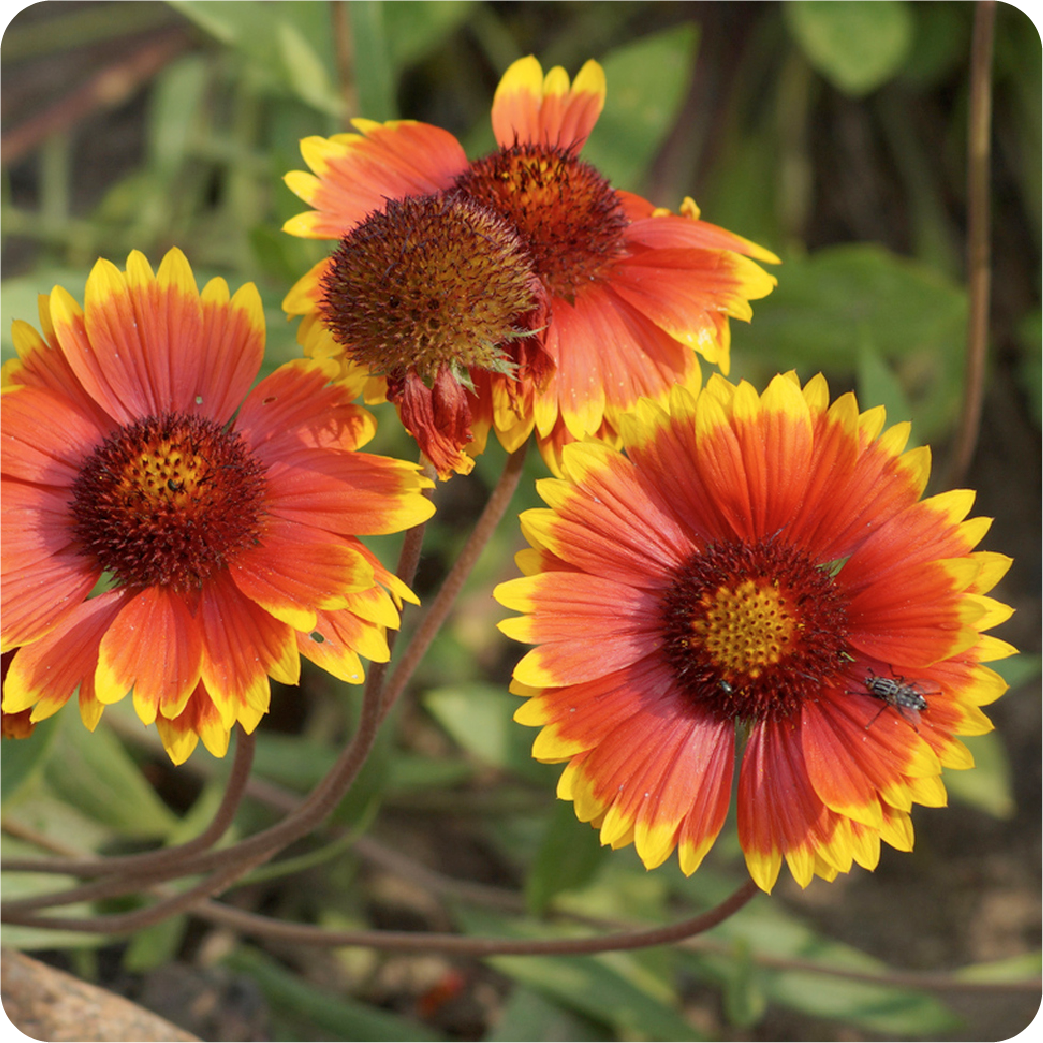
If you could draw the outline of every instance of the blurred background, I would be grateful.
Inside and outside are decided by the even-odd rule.
[[[100,255],[121,264],[137,248],[155,264],[171,245],[184,249],[198,277],[257,282],[268,312],[268,369],[300,354],[279,305],[289,286],[329,248],[282,234],[282,222],[305,208],[281,180],[302,165],[299,138],[342,131],[351,117],[421,119],[453,131],[473,158],[494,147],[488,115],[497,80],[512,60],[530,53],[574,75],[589,57],[604,64],[609,98],[583,155],[619,186],[673,208],[692,194],[706,219],[763,244],[783,258],[777,291],[755,304],[752,324],[732,323],[732,374],[762,386],[775,371],[826,372],[834,395],[855,388],[864,407],[884,402],[890,421],[912,419],[914,442],[932,443],[938,492],[961,410],[966,332],[966,138],[973,3],[792,3],[582,2],[194,2],[36,3],[15,16],[2,37],[2,349],[8,359],[12,319],[37,320],[36,296],[60,283],[81,300],[87,272]],[[914,809],[915,852],[883,851],[879,868],[800,888],[784,872],[774,893],[688,946],[595,957],[459,959],[256,943],[187,916],[123,939],[4,927],[3,941],[131,998],[209,1040],[1006,1039],[1027,1025],[1039,1006],[1039,990],[1010,985],[1038,975],[1040,930],[1040,420],[1041,38],[1017,7],[995,7],[991,342],[979,445],[964,483],[979,491],[974,513],[996,518],[983,546],[1016,558],[995,595],[1018,610],[997,632],[1023,653],[996,665],[1013,689],[989,710],[997,731],[968,741],[979,767],[946,774],[949,809]],[[498,634],[491,585],[517,574],[511,557],[524,544],[509,514],[383,735],[365,772],[325,829],[249,877],[226,901],[302,923],[511,936],[562,933],[550,910],[652,924],[693,913],[731,892],[745,876],[732,822],[692,879],[670,864],[647,874],[630,848],[611,854],[553,793],[559,769],[530,761],[533,730],[511,723],[510,671],[522,650]],[[155,736],[121,703],[90,736],[71,706],[22,743],[3,743],[3,853],[120,852],[186,839],[209,821],[228,767],[199,748],[183,768],[172,769]],[[260,730],[252,785],[235,827],[239,836],[263,827],[316,782],[350,734],[359,693],[308,669],[299,689],[279,688]],[[492,445],[472,475],[440,486],[416,588],[432,596],[504,463]],[[381,412],[375,451],[415,458],[390,409]],[[531,479],[546,473],[533,452],[511,514],[538,503]],[[7,876],[7,896],[54,889],[55,877]],[[397,539],[373,541],[386,565],[394,567]]]

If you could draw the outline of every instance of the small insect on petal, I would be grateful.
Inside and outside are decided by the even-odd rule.
[[[903,677],[895,678],[877,675],[871,673],[863,680],[868,694],[884,702],[884,705],[866,726],[867,730],[888,706],[893,707],[917,732],[920,712],[928,708],[927,700],[918,682],[911,682]]]

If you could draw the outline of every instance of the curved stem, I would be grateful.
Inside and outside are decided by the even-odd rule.
[[[237,725],[234,757],[226,788],[212,820],[203,832],[183,844],[133,855],[86,859],[33,859],[25,858],[4,860],[2,868],[6,871],[54,873],[85,876],[127,874],[127,879],[136,879],[153,868],[208,849],[220,839],[231,825],[246,790],[256,745],[255,735],[246,733]],[[64,904],[53,901],[56,895],[4,902],[5,908],[34,908],[41,905]],[[86,894],[68,900],[72,901],[103,896]]]
[[[476,956],[513,955],[579,955],[671,944],[712,928],[742,908],[760,889],[749,879],[738,890],[712,910],[664,927],[616,932],[583,938],[525,939],[472,938],[442,933],[323,929],[319,927],[282,922],[206,900],[192,910],[196,915],[246,933],[293,943],[326,946],[361,946],[386,951],[413,951]],[[31,914],[14,915],[10,923],[28,926],[112,933],[136,930],[195,905],[200,895],[211,894],[225,884],[216,874],[189,891],[144,910],[101,917],[79,918],[50,917]]]
[[[709,911],[663,927],[621,931],[581,938],[521,939],[473,938],[449,934],[417,932],[329,930],[308,925],[288,924],[210,902],[196,910],[199,916],[251,934],[255,933],[289,942],[328,946],[356,945],[387,951],[415,951],[474,956],[512,955],[578,955],[641,948],[674,943],[710,929],[740,910],[760,890],[752,880],[747,880],[729,897]]]
[[[523,472],[528,440],[522,446],[508,457],[503,471],[467,541],[422,620],[384,690],[381,702],[381,717],[386,716],[403,690],[448,616],[465,582],[508,507]]]
[[[980,0],[975,6],[970,78],[970,108],[968,132],[968,229],[967,254],[969,302],[967,348],[963,404],[945,487],[952,487],[962,482],[977,443],[981,419],[988,340],[990,294],[991,290],[989,189],[990,176],[991,80],[995,11],[995,0]]]

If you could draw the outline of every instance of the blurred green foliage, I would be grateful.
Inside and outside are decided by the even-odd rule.
[[[280,224],[305,207],[280,181],[300,166],[299,139],[343,130],[350,117],[429,119],[456,133],[473,155],[493,145],[488,112],[497,77],[511,60],[531,52],[574,73],[593,56],[608,74],[608,104],[583,154],[615,183],[671,207],[693,194],[707,219],[762,243],[782,257],[777,291],[755,304],[752,324],[733,323],[733,375],[761,385],[779,369],[828,373],[835,394],[855,386],[864,406],[885,403],[891,421],[912,419],[914,441],[948,441],[961,405],[967,303],[963,267],[965,125],[972,4],[884,2],[688,5],[661,3],[316,2],[176,2],[37,6],[10,26],[1,44],[5,76],[29,82],[6,118],[31,131],[101,67],[119,66],[158,36],[174,41],[171,55],[112,108],[105,99],[34,138],[3,170],[3,355],[11,355],[10,319],[36,320],[36,296],[60,283],[81,299],[88,267],[101,255],[120,263],[136,248],[155,262],[174,243],[185,250],[198,277],[259,284],[268,317],[268,370],[300,353],[279,306],[288,288],[328,247],[282,234]],[[554,909],[652,923],[720,899],[742,876],[729,826],[703,869],[688,881],[671,865],[647,875],[629,850],[610,855],[552,792],[559,770],[530,760],[531,731],[513,723],[507,680],[517,651],[495,632],[490,585],[515,574],[511,556],[523,544],[513,523],[498,532],[357,785],[300,864],[302,878],[257,875],[269,905],[285,917],[333,925],[379,923],[398,907],[369,887],[375,869],[335,838],[342,829],[439,855],[451,875],[474,866],[516,886],[513,916],[455,896],[438,915],[466,933],[527,937],[571,931],[547,917]],[[471,983],[496,973],[480,1014],[467,1013],[486,1040],[693,1039],[749,1033],[783,1007],[846,1039],[854,1030],[892,1038],[936,1037],[954,1031],[951,1013],[925,992],[838,977],[840,969],[887,974],[885,964],[828,937],[807,917],[761,898],[692,947],[580,958],[497,958],[463,965]],[[73,706],[3,753],[4,816],[74,851],[107,852],[190,837],[213,811],[227,766],[201,750],[176,774],[126,706],[115,706],[93,736],[82,729]],[[997,27],[993,358],[1013,379],[1018,408],[1039,428],[1040,40],[1024,14],[1000,4]],[[413,988],[382,985],[380,957],[339,954],[350,996],[285,958],[239,942],[225,964],[260,984],[280,1038],[454,1039],[453,1001],[422,1013]],[[308,792],[350,734],[359,696],[312,672],[299,690],[279,689],[259,738],[255,777],[283,796]],[[469,483],[458,479],[441,489],[418,581],[422,595],[434,589],[504,461],[491,445]],[[954,797],[993,817],[1014,814],[1011,775],[1002,742],[990,735],[975,740],[978,771],[946,775]],[[124,965],[139,972],[175,957],[186,943],[187,921],[180,918],[133,938]],[[4,942],[28,947],[99,946],[95,936],[5,928]],[[415,451],[385,408],[374,450],[412,458]],[[531,458],[510,513],[535,505],[540,462]],[[275,814],[256,795],[243,806],[236,829],[249,833]],[[56,889],[61,879],[28,874],[4,883],[9,895]],[[28,68],[42,69],[61,93],[40,100]],[[1038,679],[1038,659],[1012,666],[1022,684]],[[996,967],[1001,980],[1031,972],[1019,963]],[[26,841],[4,837],[5,855],[33,850]],[[397,539],[373,542],[391,565]]]

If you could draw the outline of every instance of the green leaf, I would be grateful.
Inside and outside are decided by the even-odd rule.
[[[542,841],[530,868],[525,884],[525,894],[528,907],[535,916],[543,913],[555,896],[562,892],[581,888],[592,880],[610,848],[601,846],[598,832],[588,824],[579,822],[570,802],[557,801],[548,820]]]
[[[890,974],[888,966],[844,943],[831,941],[777,904],[756,899],[714,929],[713,940],[740,947],[729,954],[680,950],[678,957],[702,980],[709,978],[726,985],[739,973],[734,966],[736,959],[759,964],[759,956],[772,961],[790,959],[820,963],[824,973],[808,971],[779,971],[763,966],[757,974],[766,999],[815,1016],[827,1017],[896,1039],[950,1033],[958,1021],[933,995],[889,984],[848,980],[828,972],[847,969],[860,974]],[[677,880],[680,893],[697,895],[701,902],[714,902],[721,882],[703,868],[695,877]]]
[[[86,270],[43,265],[29,275],[3,280],[0,284],[0,309],[5,319],[0,328],[0,346],[3,362],[16,356],[11,331],[11,320],[20,319],[40,330],[38,297],[42,294],[49,294],[57,284],[66,288],[78,301],[82,302],[87,274]]]
[[[169,175],[178,170],[186,160],[193,132],[201,115],[207,79],[207,64],[201,55],[193,54],[182,58],[166,67],[153,83],[150,96],[151,112],[147,125],[151,163],[156,173]]]
[[[914,412],[914,434],[923,442],[946,431],[957,411],[961,396],[967,301],[965,290],[932,268],[892,253],[877,243],[861,243],[827,248],[805,257],[788,258],[778,272],[779,285],[770,296],[756,303],[753,320],[748,327],[736,326],[734,333],[735,356],[762,364],[761,373],[744,372],[747,379],[765,381],[778,371],[796,367],[804,380],[820,369],[838,375],[854,374],[864,352],[870,349],[889,362]],[[862,409],[876,404],[860,401]]]
[[[854,1025],[889,1038],[910,1038],[950,1033],[960,1025],[959,1020],[932,997],[912,990],[890,985],[879,985],[804,972],[785,972],[770,977],[768,993],[772,1000],[816,1016],[835,1019],[847,1025]]]
[[[446,757],[437,758],[395,751],[392,755],[389,764],[387,787],[389,793],[403,794],[434,789],[444,789],[470,780],[475,774],[474,765],[459,760]]]
[[[334,995],[309,984],[298,974],[282,966],[256,949],[240,946],[223,961],[231,969],[247,975],[258,985],[273,1008],[307,1020],[321,1031],[323,1038],[351,1040],[388,1041],[408,1040],[423,1041],[444,1039],[442,1035],[415,1020],[401,1017],[343,995]]]
[[[129,973],[143,973],[169,963],[176,959],[185,934],[188,917],[176,916],[137,931],[131,937],[122,960],[122,968]]]
[[[531,757],[531,747],[536,731],[517,726],[511,718],[521,702],[497,685],[474,683],[431,690],[423,698],[424,707],[462,748],[486,763],[537,782],[545,782],[559,773],[561,769],[538,764]]]
[[[108,940],[104,934],[21,926],[4,923],[0,928],[0,942],[1,946],[25,950],[94,947]],[[2,874],[3,900],[7,901],[63,891],[80,883],[78,879],[57,874],[6,872]],[[72,917],[87,917],[96,911],[90,903],[81,902],[61,907],[55,911],[57,915]],[[34,849],[17,849],[5,842],[4,847],[5,858],[26,855],[38,856],[39,852]]]
[[[64,727],[60,730],[55,751],[45,767],[45,777],[52,790],[74,808],[127,837],[144,838],[167,838],[177,825],[177,817],[160,799],[117,737],[112,733],[103,720],[92,734],[83,726]]]
[[[315,0],[171,0],[174,7],[204,30],[239,53],[258,82],[273,90],[294,95],[314,107],[334,115],[343,111],[343,101],[337,92],[330,21],[330,4]]]
[[[487,958],[490,965],[518,982],[583,1015],[613,1027],[617,1036],[658,1040],[692,1040],[702,1038],[679,1011],[673,988],[659,976],[650,973],[640,954],[616,952],[589,956],[501,956]],[[468,933],[485,936],[533,938],[570,936],[533,924],[509,920],[484,910],[458,909],[457,916]]]
[[[877,88],[899,71],[906,58],[912,39],[912,19],[907,5],[899,0],[850,0],[840,3],[823,0],[793,0],[783,6],[784,17],[791,32],[812,65],[839,89],[853,95],[862,95]]]
[[[338,95],[328,52],[306,36],[301,26],[290,20],[286,19],[278,22],[275,28],[277,46],[287,82],[298,97],[318,109],[336,114],[343,109],[343,101]]]
[[[961,741],[966,745],[974,758],[975,766],[970,770],[945,770],[944,782],[947,789],[952,796],[999,818],[1008,819],[1014,815],[1016,808],[1012,790],[1012,770],[1005,746],[996,731],[982,735],[962,737]]]
[[[386,5],[379,0],[354,0],[348,7],[352,37],[353,85],[358,97],[359,115],[369,119],[383,121],[395,118],[397,114],[394,80],[392,72],[390,42],[384,19]]]
[[[5,810],[16,803],[19,793],[37,777],[54,746],[56,735],[60,725],[58,716],[53,716],[38,723],[32,735],[24,740],[4,739],[0,762],[0,794]]]
[[[418,61],[437,49],[453,31],[475,12],[474,0],[441,0],[437,4],[425,0],[395,0],[395,2],[383,4],[383,15],[392,65],[396,70]]]
[[[1026,981],[1038,982],[1040,972],[1043,967],[1043,957],[1038,951],[987,962],[969,965],[955,971],[953,977],[961,981],[1003,983]]]
[[[859,401],[865,405],[883,405],[886,409],[888,424],[910,420],[914,417],[904,388],[894,372],[873,345],[866,345],[859,354],[858,379]]]
[[[730,1024],[747,1028],[757,1023],[766,1009],[767,1001],[763,986],[762,976],[751,956],[749,945],[741,941],[736,944],[732,961],[724,983],[724,1011]]]
[[[696,35],[694,25],[689,23],[662,32],[643,37],[634,43],[612,50],[602,62],[607,82],[607,95],[604,109],[581,157],[593,165],[618,188],[634,191],[639,189],[644,174],[677,119],[691,74]]]
[[[496,1019],[493,1027],[483,1038],[488,1043],[505,1043],[522,1040],[532,1043],[563,1043],[567,1041],[592,1041],[605,1039],[604,1033],[600,1026],[590,1019],[577,1014],[558,1003],[525,986],[518,986],[513,989],[505,1006]]]

